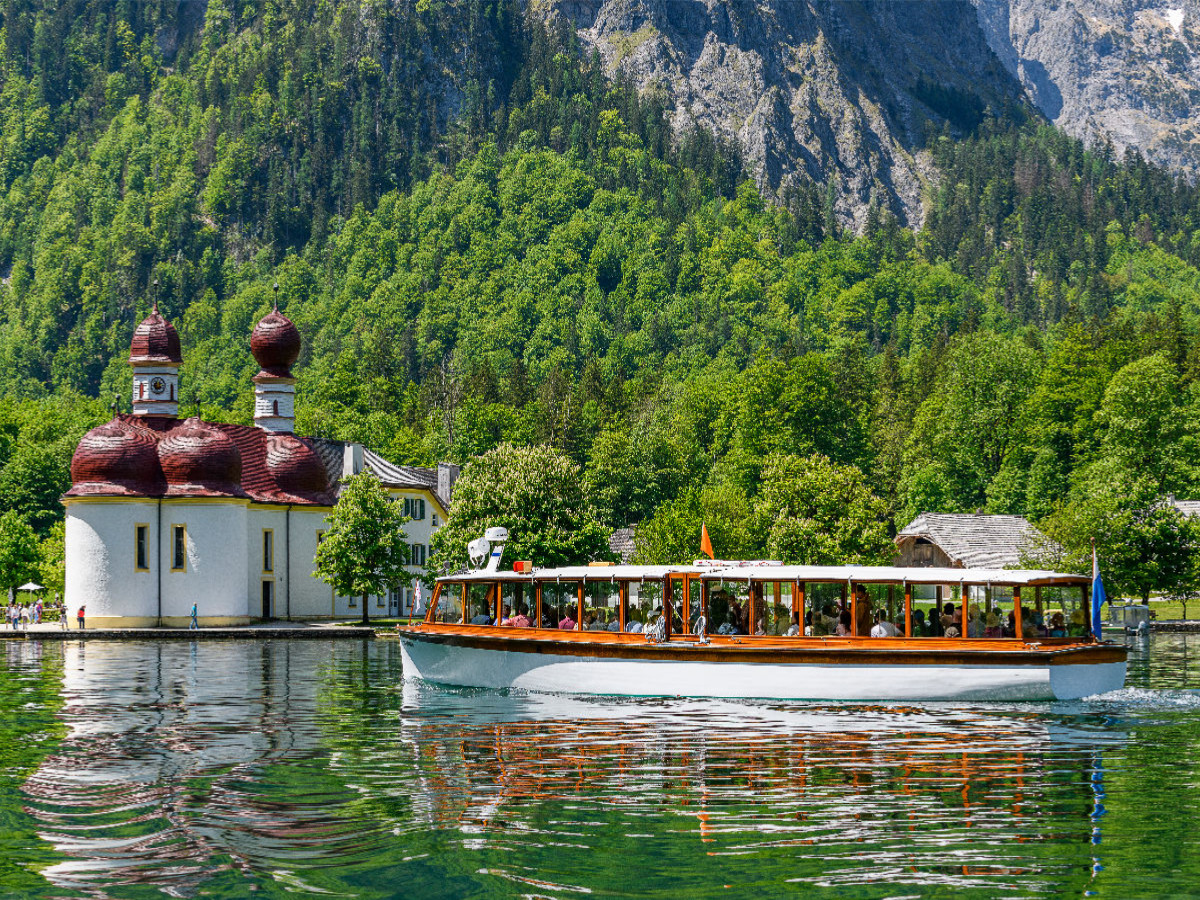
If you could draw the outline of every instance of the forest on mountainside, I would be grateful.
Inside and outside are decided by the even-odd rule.
[[[399,463],[467,462],[504,443],[551,446],[577,465],[597,519],[608,528],[637,524],[644,558],[692,558],[700,521],[706,521],[718,554],[877,558],[888,533],[924,509],[1028,514],[1067,545],[1066,565],[1080,565],[1089,538],[1127,559],[1126,591],[1178,580],[1192,528],[1163,503],[1167,495],[1200,496],[1200,191],[1135,157],[1088,149],[1048,125],[984,114],[963,133],[950,121],[929,122],[929,153],[938,173],[923,231],[914,234],[874,210],[862,236],[840,230],[822,184],[779,197],[762,196],[734,151],[701,131],[674,139],[661,104],[606,76],[598,58],[583,55],[573,34],[525,19],[515,1],[469,3],[278,0],[170,4],[4,1],[0,18],[0,503],[57,553],[71,450],[81,433],[128,403],[130,333],[156,297],[183,337],[182,412],[220,421],[252,420],[250,330],[279,294],[280,307],[302,330],[297,432],[361,441]],[[813,542],[837,520],[862,522],[872,541]]]

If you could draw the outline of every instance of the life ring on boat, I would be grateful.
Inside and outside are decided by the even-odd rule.
[[[666,621],[665,616],[660,615],[657,621],[646,627],[644,633],[648,642],[657,644],[665,641],[666,635]]]

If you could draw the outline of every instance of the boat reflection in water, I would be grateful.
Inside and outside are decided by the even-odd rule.
[[[246,887],[359,896],[574,895],[579,891],[622,895],[636,885],[648,896],[728,894],[725,884],[764,895],[805,886],[940,885],[984,893],[1086,890],[1093,873],[1093,841],[1101,836],[1099,755],[1126,735],[1102,716],[1047,705],[876,705],[615,699],[442,688],[401,678],[396,643],[395,642],[78,643],[45,652],[63,653],[62,717],[67,736],[25,783],[25,808],[58,858],[42,873],[56,889],[119,897],[155,889],[173,896],[245,896]]]
[[[553,842],[554,834],[544,831],[545,809],[577,810],[569,831],[570,846],[596,850],[603,834],[625,836],[611,852],[641,862],[648,851],[685,868],[699,883],[783,881],[816,885],[933,884],[1039,892],[1087,885],[1095,862],[1083,847],[1100,839],[1099,799],[1103,793],[1100,750],[1125,741],[1120,732],[1048,721],[1043,707],[838,705],[702,700],[602,700],[577,696],[450,690],[411,680],[404,683],[401,740],[412,750],[422,788],[415,811],[430,829],[458,828],[475,846],[489,845],[507,861],[526,858],[531,843]],[[536,884],[572,882],[574,889],[596,888],[592,879],[565,866],[556,879],[544,869],[511,862],[497,874]],[[1064,804],[1074,811],[1069,821],[1060,818]],[[1066,854],[1042,843],[1072,846]]]

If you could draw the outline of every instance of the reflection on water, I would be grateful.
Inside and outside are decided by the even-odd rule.
[[[900,706],[603,699],[444,689],[402,680],[395,642],[7,643],[0,676],[11,741],[22,749],[0,778],[0,810],[11,836],[0,854],[24,864],[0,868],[0,890],[28,896],[31,877],[55,895],[96,897],[293,895],[389,896],[774,896],[785,891],[834,893],[840,896],[1024,895],[1092,892],[1120,897],[1190,891],[1200,870],[1200,754],[1199,641],[1165,635],[1134,654],[1129,690],[1074,704],[933,704]]]

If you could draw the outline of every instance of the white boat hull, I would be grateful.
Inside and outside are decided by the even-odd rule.
[[[1123,688],[1126,662],[1066,664],[858,664],[844,659],[829,663],[735,662],[613,658],[564,654],[551,655],[448,644],[400,636],[405,677],[458,686],[616,696],[672,696],[756,699],[919,701],[932,700],[1072,700]]]

